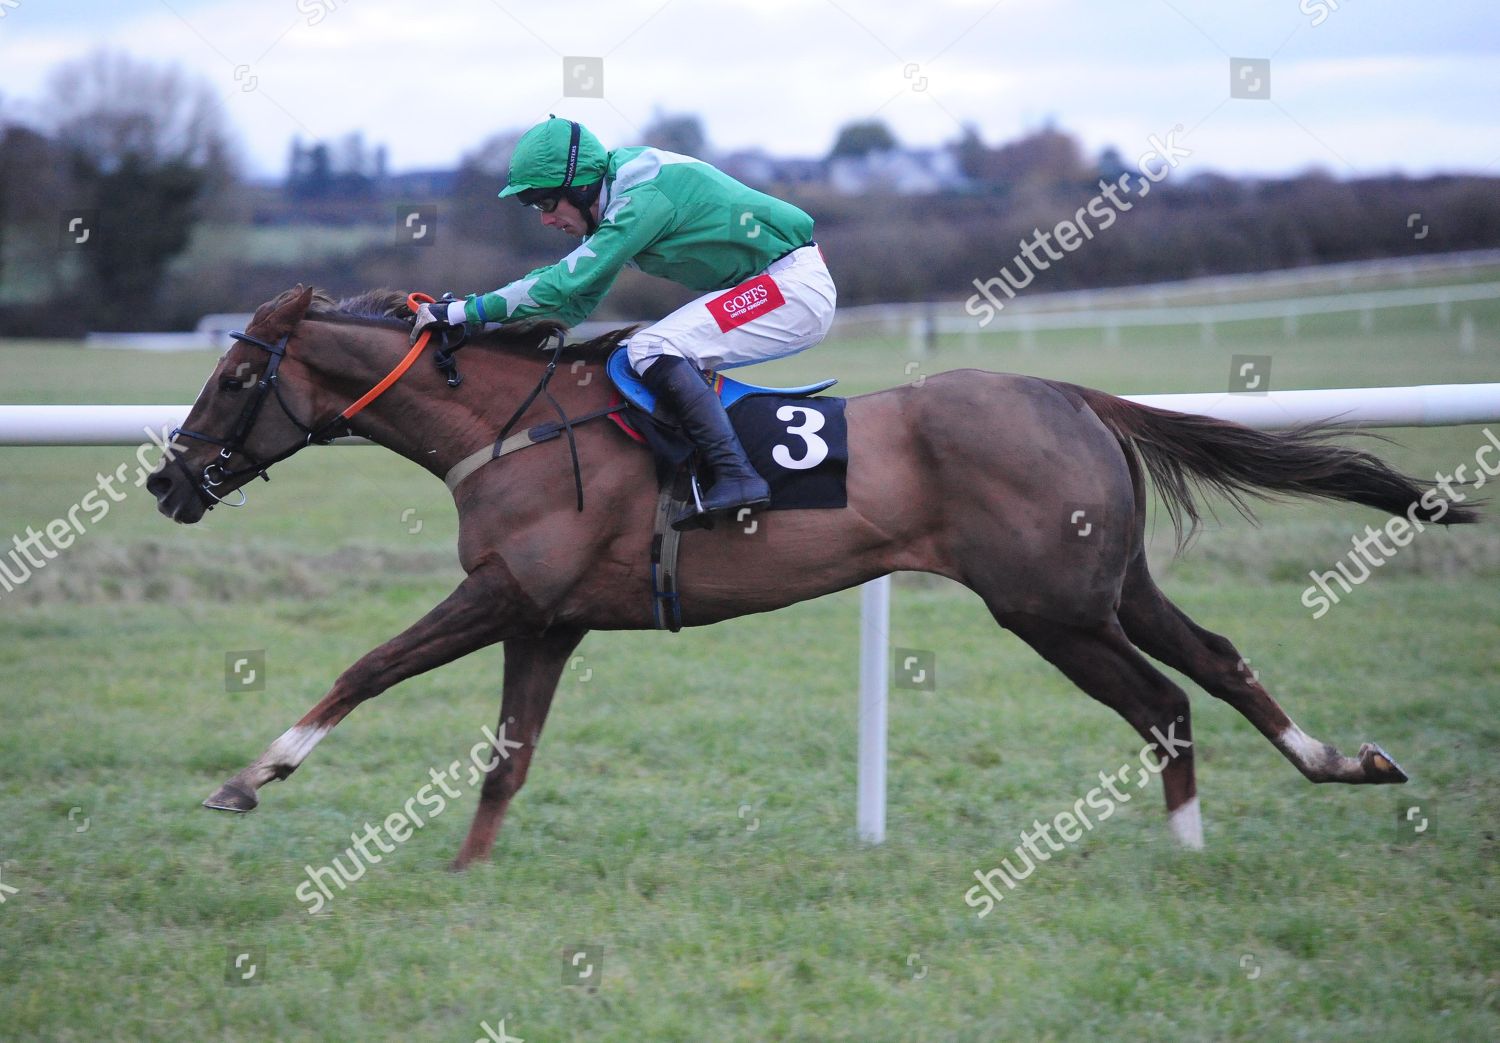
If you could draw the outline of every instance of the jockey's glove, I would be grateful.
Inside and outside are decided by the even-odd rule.
[[[427,327],[432,327],[434,333],[445,327],[464,327],[466,323],[464,301],[446,299],[422,304],[416,312],[410,340],[413,345]]]

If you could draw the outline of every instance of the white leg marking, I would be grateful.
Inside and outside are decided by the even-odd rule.
[[[1278,737],[1281,744],[1293,754],[1304,768],[1322,767],[1326,757],[1325,744],[1310,737],[1293,723]]]
[[[1204,845],[1199,801],[1196,796],[1172,811],[1169,817],[1169,828],[1174,838],[1185,847],[1195,850],[1201,850]]]
[[[260,759],[259,763],[268,766],[296,768],[300,764],[330,729],[326,726],[299,726],[293,727],[273,742]]]

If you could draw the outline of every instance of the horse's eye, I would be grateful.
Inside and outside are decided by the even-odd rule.
[[[220,377],[218,385],[219,390],[223,392],[238,392],[244,389],[244,384],[235,376],[229,374],[225,374]]]

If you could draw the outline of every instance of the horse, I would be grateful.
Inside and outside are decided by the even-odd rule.
[[[1197,625],[1158,588],[1148,569],[1145,540],[1149,476],[1182,544],[1198,527],[1202,493],[1219,495],[1250,516],[1247,498],[1312,497],[1355,503],[1438,525],[1474,522],[1476,511],[1434,499],[1431,489],[1364,451],[1332,443],[1326,426],[1269,434],[1222,420],[1146,407],[1085,386],[970,369],[847,399],[847,507],[782,511],[761,540],[739,537],[740,525],[684,533],[678,582],[683,625],[698,626],[787,606],[899,571],[929,572],[955,580],[977,593],[997,624],[1017,635],[1082,690],[1120,715],[1148,745],[1160,771],[1170,834],[1187,848],[1202,848],[1189,700],[1147,657],[1179,671],[1241,713],[1312,783],[1395,784],[1408,777],[1379,745],[1364,742],[1353,757],[1305,733],[1281,707],[1230,641]],[[508,806],[522,788],[565,664],[588,630],[651,629],[655,624],[646,571],[659,485],[653,458],[608,422],[578,422],[567,433],[484,463],[454,487],[462,583],[419,621],[348,666],[314,707],[203,803],[209,808],[248,813],[269,781],[286,779],[354,708],[404,680],[499,642],[505,653],[499,736],[455,870],[489,859]],[[454,388],[433,365],[410,368],[411,309],[401,295],[378,290],[340,301],[300,284],[262,305],[211,375],[178,434],[187,447],[165,455],[146,483],[165,517],[189,525],[281,459],[340,433],[363,436],[442,478],[462,460],[494,443],[508,417],[527,425],[604,413],[611,401],[603,363],[630,330],[562,347],[562,325],[545,320],[502,326],[464,348],[462,384]],[[553,339],[552,369],[563,359],[574,378],[538,396]]]

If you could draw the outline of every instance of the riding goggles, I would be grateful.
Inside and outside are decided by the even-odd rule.
[[[559,188],[535,188],[522,191],[517,197],[522,204],[543,213],[551,213],[555,211],[558,204],[563,197],[563,190]]]

